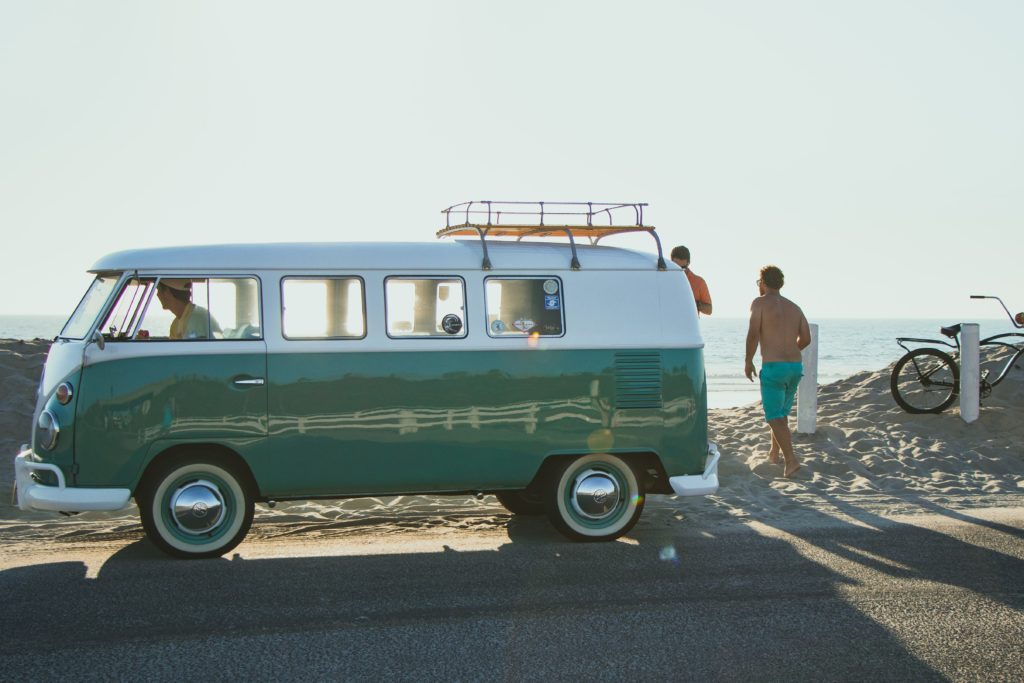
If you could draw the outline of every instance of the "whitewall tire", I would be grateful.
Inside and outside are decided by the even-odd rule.
[[[545,504],[547,514],[551,522],[561,533],[574,540],[595,541],[612,540],[628,532],[638,520],[644,505],[644,494],[638,477],[627,461],[613,454],[589,454],[562,463],[554,470],[547,486]]]
[[[169,555],[185,558],[205,558],[223,555],[238,545],[244,538],[250,528],[254,512],[254,501],[245,481],[231,464],[215,458],[198,458],[185,461],[180,460],[161,466],[152,476],[137,498],[144,529],[153,543]]]

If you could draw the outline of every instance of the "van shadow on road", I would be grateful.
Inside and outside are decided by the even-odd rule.
[[[73,661],[84,667],[101,653],[148,652],[167,642],[187,648],[192,666],[223,666],[223,640],[230,642],[232,672],[266,677],[307,671],[317,642],[329,635],[337,656],[352,673],[381,671],[379,643],[388,643],[388,670],[403,675],[461,677],[537,678],[539,671],[608,680],[640,672],[721,679],[765,678],[774,672],[798,680],[831,680],[848,677],[885,680],[937,680],[949,675],[915,655],[885,616],[870,614],[851,599],[878,575],[900,582],[886,597],[899,613],[899,592],[919,580],[961,588],[1017,611],[1023,606],[1018,584],[1024,565],[1018,557],[928,529],[881,520],[856,509],[846,511],[868,527],[823,519],[821,526],[775,524],[781,535],[763,534],[739,523],[702,527],[693,521],[637,531],[623,543],[585,544],[566,542],[541,518],[512,518],[507,525],[509,541],[495,550],[459,552],[446,545],[438,552],[261,559],[170,560],[142,539],[110,555],[93,579],[82,561],[57,562],[7,570],[0,577],[9,617],[0,624],[0,656],[10,674],[34,672],[43,654],[74,649]],[[324,553],[335,551],[348,540],[326,539]],[[104,659],[110,676],[117,676],[117,657]],[[356,551],[366,553],[365,537]]]

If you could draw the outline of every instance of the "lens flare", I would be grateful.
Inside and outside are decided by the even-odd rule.
[[[588,447],[592,450],[598,452],[609,450],[614,446],[615,440],[614,434],[612,430],[605,428],[601,428],[590,433],[587,438]]]

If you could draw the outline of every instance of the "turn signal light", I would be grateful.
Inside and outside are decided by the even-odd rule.
[[[73,386],[66,382],[58,385],[55,395],[58,402],[62,405],[67,405],[71,400],[73,396]]]

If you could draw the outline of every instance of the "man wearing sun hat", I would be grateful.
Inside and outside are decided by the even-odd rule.
[[[163,308],[171,312],[175,317],[171,324],[169,338],[177,340],[206,339],[212,338],[211,332],[221,332],[219,325],[206,308],[192,303],[192,282],[187,279],[162,278],[157,285],[157,296]]]

